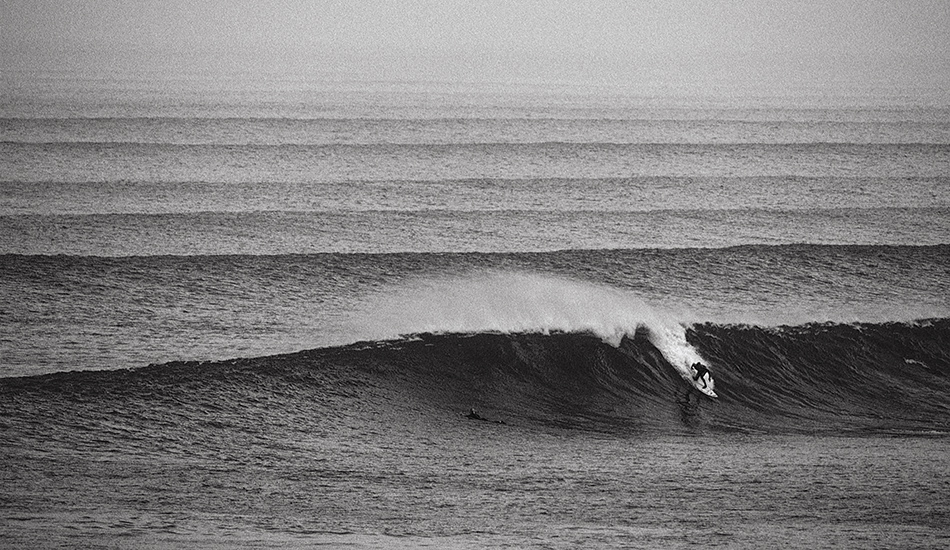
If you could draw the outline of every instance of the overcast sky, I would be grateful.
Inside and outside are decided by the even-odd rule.
[[[840,80],[901,85],[950,83],[950,0],[719,0],[569,1],[547,0],[491,1],[469,0],[329,1],[159,0],[4,0],[0,5],[0,65],[9,77],[11,69],[63,69],[84,72],[121,72],[130,70],[236,72],[285,72],[303,77],[333,74],[358,78],[408,78],[459,81],[566,81],[618,83],[635,79],[689,83],[810,80],[817,83]]]

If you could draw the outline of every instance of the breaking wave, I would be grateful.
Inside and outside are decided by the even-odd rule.
[[[642,330],[670,364],[687,378],[691,364],[705,361],[694,347],[687,343],[685,326],[671,313],[653,307],[632,292],[598,284],[533,273],[490,272],[462,277],[448,277],[414,281],[396,289],[389,288],[356,317],[354,334],[363,334],[367,340],[386,340],[409,334],[430,333],[478,333],[483,332],[512,333],[591,333],[613,347],[619,347],[622,341]]]
[[[20,418],[43,417],[46,424],[75,424],[75,418],[113,422],[122,414],[142,422],[166,409],[178,417],[208,417],[219,423],[231,411],[246,411],[232,416],[246,420],[248,407],[272,422],[285,410],[311,409],[316,429],[324,430],[355,421],[387,424],[464,421],[457,413],[476,407],[485,417],[505,422],[510,429],[578,429],[617,433],[743,432],[950,434],[950,318],[909,323],[859,324],[817,324],[772,328],[737,325],[697,324],[683,330],[688,348],[707,360],[717,381],[718,399],[705,398],[686,383],[648,321],[616,341],[606,342],[592,331],[496,332],[417,334],[396,340],[361,343],[268,357],[204,363],[172,363],[131,370],[74,372],[0,380],[0,411],[13,427]]]

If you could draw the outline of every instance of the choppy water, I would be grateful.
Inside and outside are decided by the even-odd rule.
[[[4,89],[0,117],[0,420],[3,424],[3,533],[12,546],[204,546],[303,545],[520,547],[721,545],[725,546],[944,547],[947,532],[950,275],[950,108],[932,102],[889,96],[702,98],[648,97],[601,90],[283,83],[255,88],[197,82],[89,81],[50,78]],[[711,364],[719,400],[693,393],[683,378],[694,359]],[[471,421],[458,415],[472,407],[499,423]]]

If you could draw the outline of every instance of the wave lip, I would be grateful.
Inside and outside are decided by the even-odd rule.
[[[616,348],[625,337],[633,337],[639,329],[646,329],[651,340],[670,362],[685,376],[689,376],[689,365],[705,360],[687,343],[684,325],[670,314],[653,308],[634,293],[603,285],[532,273],[489,272],[465,277],[447,277],[413,282],[380,295],[355,320],[356,331],[370,340],[385,340],[413,333],[474,333],[483,332],[514,333],[590,333]]]

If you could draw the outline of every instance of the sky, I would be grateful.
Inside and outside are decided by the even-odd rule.
[[[950,82],[950,3],[946,0],[696,0],[588,1],[532,0],[510,1],[478,0],[318,1],[176,0],[4,0],[0,5],[0,68],[7,79],[18,71],[71,71],[90,74],[154,71],[160,74],[288,73],[304,78],[332,75],[358,79],[404,79],[501,82],[591,82],[596,83],[655,82],[696,86],[759,82],[816,84],[850,82],[904,86],[941,86]]]

